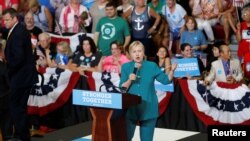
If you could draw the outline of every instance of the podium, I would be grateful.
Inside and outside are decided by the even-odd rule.
[[[99,92],[80,90],[73,90],[73,104],[78,105],[86,106],[90,107],[90,110],[93,118],[92,131],[92,141],[127,141],[127,135],[125,117],[125,113],[126,109],[141,102],[141,98],[142,97],[130,94],[111,93]],[[117,112],[121,112],[118,115]]]

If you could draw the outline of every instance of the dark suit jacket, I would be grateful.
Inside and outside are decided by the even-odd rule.
[[[34,56],[32,52],[31,37],[29,33],[24,26],[19,23],[14,27],[14,28],[10,34],[6,44],[5,55],[7,62],[7,66],[9,73],[10,83],[10,87],[13,88],[22,88],[29,87],[36,83],[38,81],[38,77],[37,72],[35,65],[35,60]]]
[[[8,95],[9,89],[8,77],[6,64],[0,60],[0,98],[6,95],[7,93]]]

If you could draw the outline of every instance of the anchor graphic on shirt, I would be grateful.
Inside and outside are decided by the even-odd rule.
[[[139,24],[144,21],[139,18],[141,17],[139,17],[134,21],[137,23],[137,27],[135,27],[135,30],[139,31],[143,29],[144,27],[144,25]]]

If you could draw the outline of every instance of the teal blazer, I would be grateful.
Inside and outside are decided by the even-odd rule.
[[[158,117],[158,101],[154,84],[155,79],[160,82],[164,84],[166,84],[170,83],[170,82],[167,75],[163,72],[160,69],[154,62],[147,61],[143,61],[142,64],[141,68],[137,71],[137,79],[131,83],[128,93],[135,95],[141,96],[142,100],[141,104],[134,106],[129,108],[127,112],[127,118],[135,120],[146,120],[156,118]],[[133,72],[135,64],[135,63],[136,62],[132,61],[122,65],[121,75],[120,86],[129,79],[129,75]]]

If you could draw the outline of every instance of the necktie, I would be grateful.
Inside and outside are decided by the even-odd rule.
[[[226,63],[226,69],[225,67],[226,75],[228,75],[230,74],[230,65],[228,60]]]

